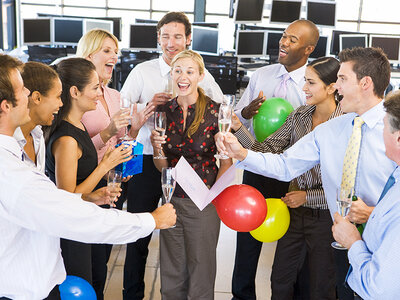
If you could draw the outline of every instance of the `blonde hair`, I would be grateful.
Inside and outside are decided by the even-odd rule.
[[[209,101],[204,92],[199,86],[197,89],[199,94],[196,103],[195,112],[195,116],[193,121],[187,131],[187,136],[190,138],[197,131],[204,116],[205,110],[207,105]],[[173,68],[176,62],[180,59],[189,58],[198,64],[199,72],[201,76],[205,71],[205,67],[203,59],[198,53],[191,50],[184,50],[175,56],[171,63],[171,69]]]
[[[96,28],[89,31],[82,36],[78,43],[76,54],[79,57],[86,58],[90,55],[97,52],[101,49],[103,43],[106,38],[111,38],[115,43],[117,49],[119,49],[118,40],[113,34],[108,31],[103,29]],[[108,84],[109,80],[103,80],[103,84],[106,85]]]

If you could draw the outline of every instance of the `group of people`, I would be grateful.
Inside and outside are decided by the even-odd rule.
[[[160,227],[160,266],[162,299],[213,299],[216,270],[216,250],[221,222],[212,203],[201,212],[178,184],[170,203],[157,208],[161,195],[160,170],[165,167],[174,167],[182,155],[209,188],[232,164],[232,157],[238,160],[237,167],[245,169],[243,183],[254,186],[266,197],[280,197],[289,208],[291,222],[287,234],[278,241],[271,276],[272,299],[382,299],[394,299],[399,293],[397,284],[398,206],[395,199],[400,158],[400,95],[396,93],[382,101],[390,76],[390,64],[381,49],[357,48],[340,52],[339,59],[323,57],[306,64],[319,38],[318,28],[308,20],[297,20],[287,27],[280,40],[279,63],[261,68],[255,72],[235,109],[231,133],[220,135],[218,128],[218,110],[223,98],[220,88],[205,67],[201,55],[186,48],[191,44],[191,25],[186,14],[171,11],[158,22],[157,31],[162,54],[159,58],[139,64],[130,73],[120,93],[108,86],[118,55],[118,40],[106,30],[92,29],[79,40],[76,57],[63,60],[52,67],[33,62],[23,63],[7,55],[0,55],[0,233],[0,267],[8,272],[0,273],[0,299],[59,299],[58,287],[68,274],[84,278],[94,286],[98,299],[102,299],[112,244],[128,243],[124,270],[123,299],[144,299],[144,272],[152,230]],[[256,299],[255,276],[262,244],[247,233],[238,233],[232,285],[233,300]],[[251,121],[264,101],[272,97],[284,97],[295,108],[281,128],[261,143],[255,140]],[[132,149],[124,145],[116,147],[130,123],[129,135],[144,145],[142,173],[124,178],[124,190],[110,191],[104,178],[108,171],[132,157]],[[349,184],[357,196],[346,219],[336,213],[336,189]],[[165,112],[167,127],[163,137],[154,128],[154,110]],[[127,212],[108,208],[121,192],[127,197]],[[120,109],[121,96],[133,103],[132,110]],[[334,238],[350,251],[335,250],[330,246]],[[351,222],[359,224],[367,223],[362,237]],[[176,97],[165,91],[165,86],[172,80]],[[217,160],[214,155],[218,152],[227,154],[230,158]],[[152,159],[161,152],[166,159]],[[351,144],[358,139],[358,147]]]

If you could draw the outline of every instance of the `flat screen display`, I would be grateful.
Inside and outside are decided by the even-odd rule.
[[[336,3],[333,1],[307,1],[307,19],[313,22],[314,24],[319,25],[334,27],[336,23]]]
[[[364,34],[352,35],[343,34],[339,36],[339,47],[340,51],[344,50],[345,49],[350,49],[356,47],[367,47],[368,43],[368,34]]]
[[[130,28],[130,48],[132,49],[152,51],[157,50],[157,31],[156,24],[132,24]]]
[[[370,35],[370,47],[378,47],[382,49],[385,53],[390,61],[400,61],[400,36],[392,36],[374,35]]]
[[[316,46],[314,50],[310,55],[309,57],[312,58],[317,58],[326,56],[327,48],[327,43],[328,37],[326,36],[320,36]]]
[[[50,18],[41,18],[39,19],[23,19],[23,43],[27,45],[51,45],[51,22]]]
[[[255,23],[260,22],[262,21],[264,4],[264,0],[236,0],[236,5],[234,15],[234,19],[235,23]]]
[[[290,23],[300,18],[301,5],[301,1],[287,1],[273,0],[272,5],[270,17],[270,22],[286,23]]]
[[[265,47],[265,31],[237,31],[236,48],[236,55],[242,57],[256,57],[265,56],[266,52]]]
[[[65,45],[76,45],[79,41],[83,34],[83,20],[81,19],[57,18],[54,18],[54,44]]]
[[[202,53],[211,54],[218,54],[219,49],[218,48],[218,29],[202,27],[194,26],[192,28],[192,50]]]

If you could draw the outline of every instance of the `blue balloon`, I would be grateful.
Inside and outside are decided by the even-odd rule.
[[[95,291],[91,285],[86,280],[76,276],[68,275],[63,283],[59,287],[60,295],[62,300],[77,300],[75,299],[84,300],[96,300],[97,298]]]

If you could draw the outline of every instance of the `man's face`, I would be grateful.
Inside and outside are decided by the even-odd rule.
[[[163,53],[163,57],[167,64],[170,64],[173,58],[179,53],[185,50],[188,45],[189,47],[191,40],[190,41],[191,36],[190,35],[186,37],[185,34],[185,28],[184,24],[175,22],[171,22],[163,25],[160,29],[158,35],[158,40],[162,49]]]
[[[28,98],[30,91],[24,86],[22,77],[21,77],[20,73],[17,69],[13,69],[10,73],[10,79],[14,88],[14,94],[16,102],[15,107],[10,104],[11,108],[10,115],[11,119],[10,119],[13,124],[13,126],[17,127],[25,124],[29,122],[30,120],[28,104]]]
[[[308,28],[298,23],[295,23],[288,26],[284,32],[279,42],[279,56],[278,61],[287,68],[288,72],[296,69],[305,63],[308,57],[307,47],[309,42],[309,32]]]
[[[384,118],[384,125],[383,136],[385,147],[385,153],[388,158],[395,161],[397,155],[398,150],[396,150],[396,146],[398,143],[398,132],[396,132],[392,133],[391,127],[389,123],[388,114],[386,114]]]
[[[340,64],[340,68],[338,72],[338,78],[336,82],[335,87],[338,91],[339,95],[342,95],[343,97],[340,103],[342,110],[347,113],[352,112],[356,112],[360,109],[361,99],[361,94],[362,90],[360,82],[357,78],[356,74],[353,70],[353,62],[345,62]]]

